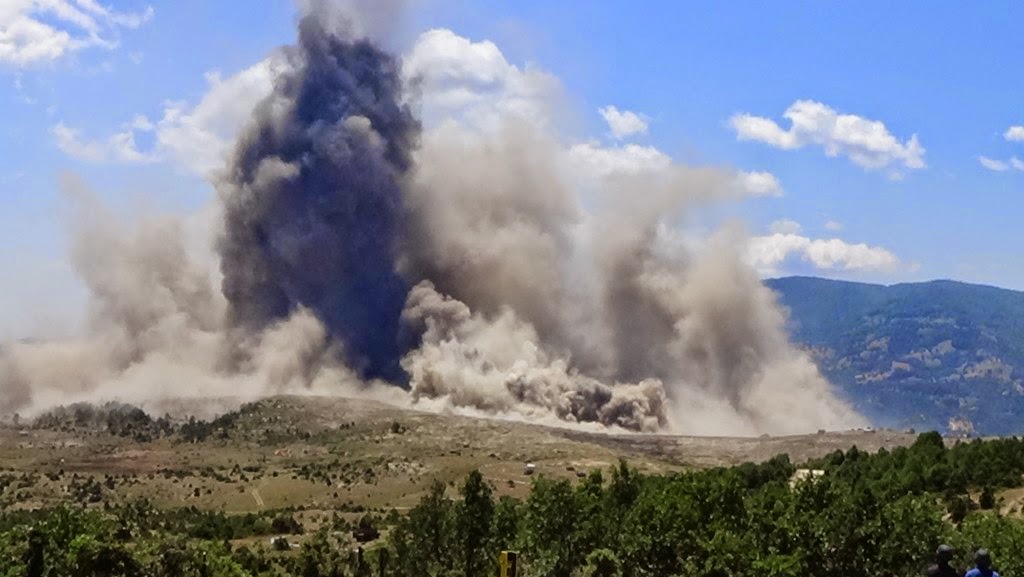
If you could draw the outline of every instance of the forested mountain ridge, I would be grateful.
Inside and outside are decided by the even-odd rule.
[[[884,286],[807,277],[789,277],[765,281],[779,295],[780,301],[789,311],[789,329],[793,339],[811,352],[824,374],[842,389],[856,406],[881,426],[932,428],[948,433],[1024,434],[1024,292],[950,281],[937,281]]]

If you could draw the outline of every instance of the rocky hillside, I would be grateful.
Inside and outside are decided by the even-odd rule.
[[[1024,292],[946,281],[881,286],[804,277],[791,277],[766,281],[790,311],[790,330],[794,339],[810,350],[827,376],[843,389],[856,406],[881,426],[934,428],[947,433],[1024,434]]]

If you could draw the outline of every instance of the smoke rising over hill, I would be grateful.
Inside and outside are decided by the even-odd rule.
[[[273,95],[258,107],[253,122],[243,136],[220,188],[224,205],[224,230],[219,247],[224,293],[229,302],[232,324],[255,330],[287,317],[299,306],[308,307],[324,324],[332,338],[344,343],[347,359],[363,376],[399,379],[397,326],[407,286],[395,269],[402,216],[402,182],[411,165],[411,152],[419,133],[419,126],[402,102],[398,63],[366,40],[341,41],[323,28],[318,17],[311,16],[302,20],[292,69],[278,78]]]
[[[690,207],[735,197],[734,174],[666,164],[629,171],[588,170],[545,122],[525,122],[519,105],[451,117],[423,128],[412,112],[431,96],[421,92],[451,68],[402,69],[402,63],[347,27],[330,25],[316,2],[299,24],[298,44],[283,51],[289,66],[257,109],[217,183],[216,251],[201,259],[186,247],[180,222],[160,218],[124,232],[91,209],[76,213],[73,261],[93,296],[89,330],[80,340],[6,344],[0,354],[0,409],[27,410],[73,399],[115,396],[128,401],[233,394],[251,398],[279,391],[374,395],[399,403],[544,421],[590,422],[636,430],[718,434],[785,433],[863,425],[863,420],[834,394],[808,357],[788,344],[776,298],[740,259],[741,233],[724,229],[697,248],[679,238],[673,226]]]

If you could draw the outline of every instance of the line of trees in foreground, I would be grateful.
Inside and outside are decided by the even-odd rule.
[[[720,576],[920,576],[940,542],[955,546],[963,565],[975,547],[988,547],[1003,575],[1024,575],[1024,523],[1015,516],[999,514],[998,489],[1020,486],[1024,465],[1024,442],[1019,440],[977,441],[946,448],[937,434],[928,433],[908,448],[869,454],[853,449],[807,464],[827,470],[825,476],[791,485],[796,468],[784,454],[764,463],[663,475],[643,475],[623,463],[606,473],[595,471],[579,481],[536,478],[527,499],[495,498],[492,487],[479,472],[470,473],[454,495],[436,482],[421,502],[360,556],[347,536],[328,525],[308,533],[299,549],[195,537],[183,523],[152,523],[139,506],[104,510],[63,508],[37,512],[15,523],[0,521],[0,576],[82,575],[214,577],[231,576],[496,576],[496,554],[506,548],[520,551],[520,575],[561,577]]]

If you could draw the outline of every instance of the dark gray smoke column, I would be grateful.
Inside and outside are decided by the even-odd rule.
[[[225,207],[225,231],[219,247],[224,278],[223,291],[230,304],[232,323],[251,330],[286,317],[299,306],[309,307],[324,324],[332,336],[343,343],[350,364],[365,377],[402,378],[398,362],[402,352],[398,340],[399,319],[408,287],[396,273],[395,260],[402,215],[402,181],[411,164],[410,153],[419,135],[419,125],[402,102],[398,63],[367,40],[349,40],[325,29],[315,13],[300,22],[299,44],[290,55],[294,68],[279,79],[273,95],[261,105],[247,134],[241,139],[221,188]]]

